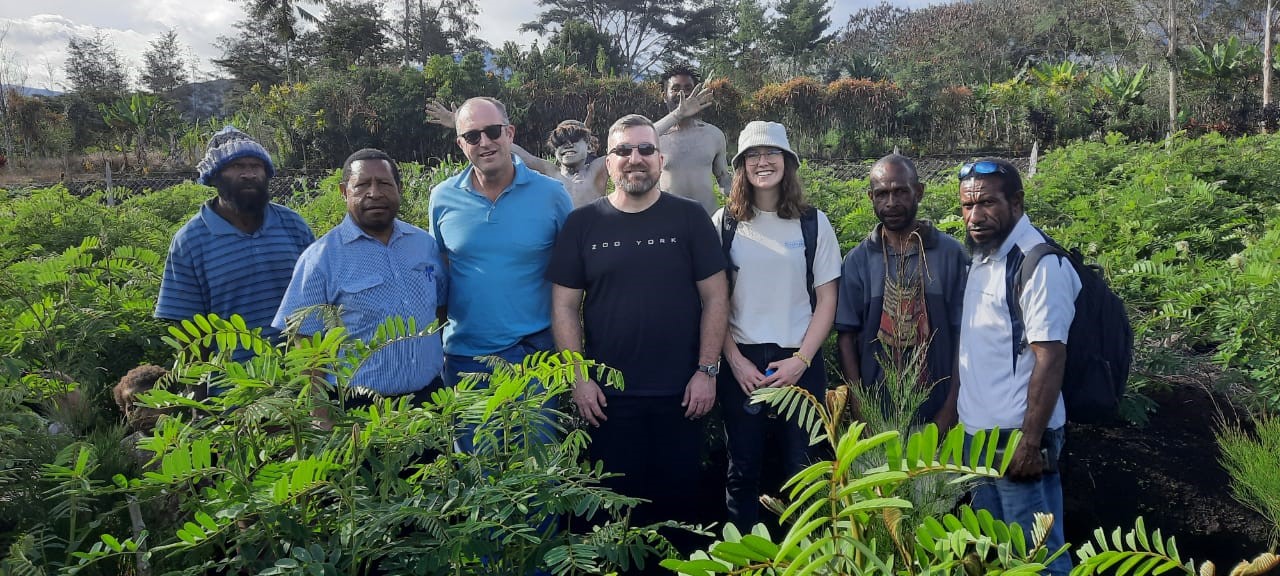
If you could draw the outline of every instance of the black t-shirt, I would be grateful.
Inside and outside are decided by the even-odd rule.
[[[696,283],[726,268],[716,231],[701,204],[663,192],[658,201],[643,212],[627,213],[617,210],[605,197],[574,210],[568,217],[558,237],[546,275],[553,284],[586,291],[583,312],[586,356],[623,372],[625,395],[645,396],[680,395],[697,368],[702,306]],[[607,395],[620,394],[615,388],[603,387]]]

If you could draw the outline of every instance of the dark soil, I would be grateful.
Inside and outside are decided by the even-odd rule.
[[[1164,537],[1175,536],[1183,560],[1213,561],[1223,574],[1241,560],[1250,559],[1268,549],[1269,526],[1264,518],[1237,502],[1231,495],[1230,478],[1218,461],[1219,454],[1214,435],[1223,420],[1234,423],[1245,416],[1234,411],[1228,402],[1200,388],[1181,386],[1150,394],[1159,406],[1146,427],[1069,425],[1063,469],[1066,540],[1072,544],[1072,558],[1080,545],[1093,539],[1093,530],[1100,527],[1109,535],[1118,526],[1125,531],[1133,528],[1135,519],[1141,515],[1149,532],[1159,527]]]

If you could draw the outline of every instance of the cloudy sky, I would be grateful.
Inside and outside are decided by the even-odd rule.
[[[216,72],[209,60],[220,53],[213,45],[218,36],[232,33],[235,22],[241,18],[244,10],[242,1],[229,0],[0,0],[0,59],[15,64],[14,81],[31,87],[58,90],[65,89],[64,59],[68,39],[73,35],[91,35],[96,28],[104,31],[117,46],[135,78],[141,66],[141,56],[150,42],[172,27],[198,63],[197,79],[204,79]],[[529,44],[535,36],[516,32],[520,25],[536,17],[538,10],[533,0],[477,0],[481,12],[478,18],[481,34],[495,47],[508,40]],[[879,0],[833,0],[832,22],[835,27],[842,26],[853,11]],[[894,0],[899,5],[925,5],[929,0]]]

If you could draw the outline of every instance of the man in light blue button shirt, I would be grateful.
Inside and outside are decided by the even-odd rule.
[[[340,188],[345,199],[348,214],[338,226],[320,238],[301,255],[272,326],[283,329],[287,318],[297,310],[319,304],[338,305],[342,322],[352,337],[368,342],[380,324],[390,317],[412,318],[421,332],[436,318],[437,304],[447,298],[446,279],[434,238],[425,231],[398,219],[401,180],[396,164],[385,152],[373,149],[361,149],[345,160]],[[377,350],[353,376],[351,384],[388,396],[414,395],[421,400],[439,375],[444,360],[440,333],[398,341]],[[312,334],[324,328],[317,314],[313,313],[304,319],[299,333]]]

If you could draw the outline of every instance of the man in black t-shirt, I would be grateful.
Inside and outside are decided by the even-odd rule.
[[[718,360],[727,328],[728,296],[724,259],[715,229],[700,204],[659,190],[658,182],[663,162],[653,124],[641,115],[627,115],[609,129],[607,167],[616,191],[570,213],[558,237],[546,276],[553,284],[553,331],[558,349],[572,349],[622,372],[625,389],[602,389],[593,379],[579,379],[572,395],[581,415],[593,426],[590,457],[602,461],[606,471],[624,475],[608,482],[619,493],[652,501],[636,510],[633,518],[638,524],[670,519],[690,520],[705,432],[701,419],[714,405]]]

